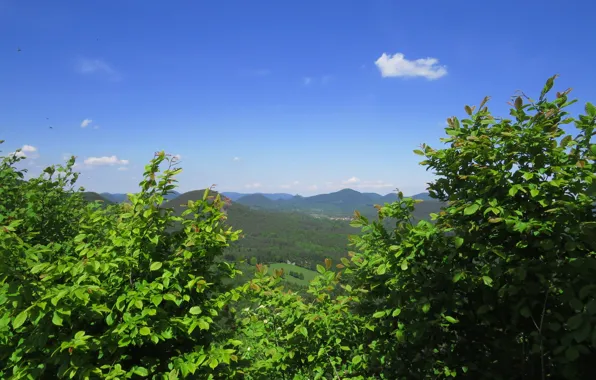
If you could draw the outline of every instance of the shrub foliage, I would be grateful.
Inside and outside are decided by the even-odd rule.
[[[509,118],[497,118],[487,110],[488,97],[477,107],[465,106],[466,118],[450,117],[442,149],[423,145],[414,152],[424,157],[422,163],[438,177],[429,186],[430,195],[447,205],[429,221],[412,222],[411,214],[417,201],[399,194],[396,202],[379,206],[376,221],[356,213],[352,224],[363,232],[351,237],[352,251],[337,264],[328,259],[316,266],[319,274],[309,285],[306,296],[282,287],[282,273],[257,264],[255,277],[233,289],[224,284],[239,272],[219,256],[240,233],[226,226],[220,198],[207,192],[180,216],[160,207],[166,194],[175,188],[175,175],[180,171],[164,153],[158,153],[147,167],[139,194],[130,195],[130,204],[105,207],[84,204],[74,186],[73,159],[64,167],[49,167],[41,177],[24,182],[15,154],[3,159],[0,174],[0,376],[7,379],[94,378],[113,379],[143,377],[158,379],[195,378],[297,379],[415,379],[461,377],[473,379],[574,379],[595,377],[591,364],[596,358],[596,216],[595,146],[596,107],[587,102],[584,113],[574,118],[568,111],[570,89],[547,99],[556,79],[551,77],[535,101],[523,94],[513,97]],[[168,227],[181,222],[183,229],[171,234]],[[164,162],[170,166],[162,172],[158,170]]]

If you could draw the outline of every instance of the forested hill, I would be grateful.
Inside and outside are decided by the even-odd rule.
[[[235,202],[257,209],[264,209],[269,210],[302,212],[314,215],[323,215],[337,217],[351,217],[356,210],[369,217],[374,217],[375,213],[374,204],[381,204],[390,203],[397,200],[397,194],[393,193],[382,195],[375,193],[362,193],[352,189],[344,189],[339,191],[327,194],[321,194],[308,197],[296,196],[291,198],[279,199],[273,199],[261,194],[251,194],[238,198]],[[413,218],[417,219],[423,219],[427,218],[430,212],[435,212],[441,208],[443,204],[429,197],[427,193],[423,193],[412,196],[412,198],[423,200],[426,204],[417,206],[417,211]]]
[[[227,223],[234,228],[243,230],[243,238],[233,243],[226,251],[226,259],[231,260],[244,259],[249,260],[254,257],[259,262],[265,263],[290,261],[302,267],[314,269],[325,258],[331,258],[336,262],[347,254],[349,235],[359,234],[360,230],[349,226],[349,218],[342,220],[333,220],[326,216],[315,217],[301,210],[250,207],[239,202],[233,202],[227,209]],[[181,194],[163,204],[163,208],[172,208],[178,216],[186,209],[187,201],[202,199],[205,190],[196,190]],[[430,213],[439,211],[440,203],[432,201],[423,201],[417,205],[414,214],[414,219],[428,219]],[[370,196],[350,190],[339,193],[351,205],[361,204]],[[336,193],[310,197],[320,205],[333,205],[337,200]],[[276,202],[260,194],[252,194],[244,197],[251,200],[253,205],[268,205]],[[376,213],[373,203],[370,202],[354,208],[374,219]],[[96,193],[88,192],[83,195],[90,201],[102,201],[107,205],[114,203]],[[390,225],[392,221],[388,220],[385,225]],[[378,203],[382,203],[384,199],[379,199]],[[214,190],[210,195],[217,195]],[[347,207],[345,215],[352,215],[347,213]]]

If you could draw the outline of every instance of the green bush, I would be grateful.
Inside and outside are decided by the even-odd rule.
[[[236,292],[223,290],[222,279],[233,277],[237,272],[230,263],[214,261],[230,241],[237,239],[238,233],[224,227],[221,198],[208,199],[208,190],[202,199],[188,204],[189,218],[175,217],[170,210],[159,210],[165,195],[176,187],[174,176],[182,170],[170,167],[159,174],[160,164],[169,160],[162,151],[147,165],[140,193],[130,196],[131,203],[101,208],[94,204],[84,207],[80,193],[66,187],[75,183],[76,175],[72,173],[73,159],[64,167],[50,167],[37,179],[22,181],[23,173],[15,169],[16,157],[3,158],[0,170],[0,377],[9,379],[92,378],[112,379],[151,376],[155,379],[234,377],[235,341],[229,339],[231,329],[224,323],[229,319],[228,302],[239,297]],[[176,221],[184,225],[183,231],[171,235],[165,230]]]
[[[565,379],[594,378],[593,362],[596,358],[596,181],[596,145],[591,142],[596,126],[596,107],[587,102],[584,114],[574,118],[567,113],[569,89],[547,100],[555,78],[549,78],[537,101],[522,95],[512,100],[511,119],[494,118],[485,106],[465,107],[466,119],[449,118],[442,150],[425,145],[415,152],[438,178],[429,185],[430,195],[447,205],[429,221],[412,222],[416,201],[398,194],[398,201],[378,207],[378,220],[370,220],[356,212],[352,225],[363,233],[350,237],[353,251],[332,269],[331,259],[316,267],[319,275],[309,283],[304,296],[281,286],[282,269],[269,274],[267,267],[250,260],[257,270],[254,278],[229,290],[239,270],[222,259],[222,250],[240,234],[226,227],[220,196],[210,197],[209,190],[180,217],[159,207],[180,169],[170,167],[159,174],[159,165],[169,159],[161,152],[147,166],[140,193],[130,197],[131,203],[104,207],[83,204],[80,191],[74,191],[73,159],[64,167],[49,167],[41,177],[27,181],[14,166],[20,159],[13,156],[3,159],[0,171],[0,377],[11,379],[150,377],[154,379],[198,378],[290,379],[433,379],[453,377],[475,379]],[[169,232],[175,222],[184,225],[181,231]],[[568,134],[574,124],[577,135]]]
[[[371,378],[398,379],[460,377],[478,379],[593,378],[596,347],[596,220],[594,209],[596,195],[595,172],[596,145],[591,142],[596,126],[596,107],[587,102],[584,114],[574,119],[564,109],[575,102],[568,99],[569,90],[557,94],[553,101],[546,98],[555,80],[551,77],[536,101],[521,95],[513,100],[510,119],[494,118],[485,106],[487,97],[478,108],[466,106],[466,119],[449,118],[443,150],[424,145],[414,152],[426,158],[422,163],[439,176],[429,187],[431,196],[448,204],[431,222],[421,221],[414,225],[410,217],[416,201],[399,195],[397,202],[379,207],[379,221],[371,221],[357,213],[352,224],[363,229],[363,235],[351,237],[355,252],[337,266],[344,272],[333,273],[328,266],[318,268],[321,275],[310,284],[311,303],[277,288],[277,278],[261,273],[251,286],[255,301],[262,305],[245,311],[240,338],[252,342],[251,351],[241,348],[240,357],[254,359],[253,375],[275,378]],[[397,221],[391,228],[384,227],[384,220],[390,218]],[[564,130],[575,124],[575,137]],[[332,297],[338,286],[344,290]],[[250,340],[254,336],[266,337],[258,340]]]

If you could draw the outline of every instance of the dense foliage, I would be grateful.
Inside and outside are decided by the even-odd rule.
[[[438,176],[429,186],[430,195],[446,205],[428,221],[411,219],[418,201],[398,194],[397,201],[377,207],[378,219],[356,214],[352,224],[362,232],[351,237],[352,253],[313,265],[318,273],[303,295],[282,286],[292,274],[260,264],[249,250],[246,256],[256,274],[237,284],[238,270],[223,258],[224,249],[241,234],[225,225],[226,214],[220,198],[206,191],[196,202],[190,201],[185,216],[175,216],[173,208],[163,207],[164,195],[173,190],[177,169],[169,167],[157,177],[160,163],[169,161],[162,152],[148,165],[140,193],[132,196],[130,204],[108,206],[83,205],[80,193],[71,188],[76,179],[72,159],[66,167],[48,168],[44,176],[24,182],[15,156],[5,158],[0,169],[0,377],[5,378],[115,378],[376,379],[432,379],[452,377],[476,379],[574,379],[595,377],[591,362],[596,359],[596,219],[595,146],[591,141],[596,125],[596,107],[589,103],[577,118],[567,113],[569,89],[548,100],[555,78],[550,78],[536,101],[522,94],[513,99],[510,119],[493,117],[483,101],[478,108],[465,106],[466,118],[450,117],[442,150],[425,145],[414,152],[424,157],[422,164]],[[316,234],[312,230],[304,236],[305,241]],[[177,223],[184,227],[180,230],[171,229]]]
[[[206,192],[203,198],[189,204],[186,213],[193,216],[182,221],[170,211],[160,212],[157,208],[167,193],[174,188],[174,176],[181,170],[170,167],[157,177],[160,164],[168,158],[160,152],[146,168],[140,192],[130,198],[132,203],[104,208],[92,205],[83,208],[81,195],[65,186],[74,183],[76,176],[72,171],[73,159],[64,167],[48,168],[40,178],[24,182],[14,166],[18,158],[13,155],[3,160],[0,169],[1,188],[0,205],[0,253],[0,377],[5,378],[96,378],[117,379],[152,374],[154,378],[170,379],[188,376],[228,378],[236,373],[229,364],[236,359],[234,346],[239,343],[230,339],[230,329],[224,325],[227,304],[239,296],[234,291],[222,291],[222,279],[235,276],[234,267],[224,261],[214,266],[214,259],[239,234],[225,227],[219,199],[209,200]],[[185,228],[177,234],[167,234],[166,227],[175,222],[182,222]]]

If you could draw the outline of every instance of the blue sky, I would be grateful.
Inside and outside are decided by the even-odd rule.
[[[111,1],[97,2],[0,0],[0,134],[2,155],[26,145],[26,167],[36,175],[44,165],[62,162],[65,153],[78,156],[82,185],[92,191],[135,192],[145,163],[159,150],[182,156],[181,192],[216,184],[219,191],[299,193],[305,195],[334,191],[346,187],[385,194],[399,187],[407,194],[423,191],[432,176],[417,164],[420,158],[411,152],[424,142],[437,147],[447,116],[463,116],[464,104],[478,104],[485,95],[493,96],[490,106],[497,115],[506,115],[508,98],[518,89],[537,95],[548,76],[558,73],[557,89],[575,88],[572,94],[583,102],[595,100],[594,38],[596,34],[596,6],[593,2],[527,1],[472,2],[468,1],[285,1]]]

